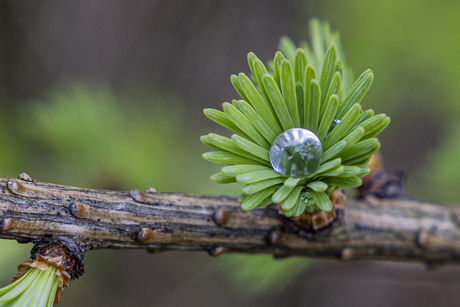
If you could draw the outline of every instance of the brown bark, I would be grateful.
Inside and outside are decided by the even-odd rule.
[[[315,232],[303,229],[290,220],[279,214],[276,205],[243,213],[235,198],[194,196],[177,193],[161,193],[150,187],[143,193],[135,189],[128,193],[115,191],[86,189],[34,181],[24,173],[18,179],[0,178],[0,239],[16,239],[20,242],[38,242],[44,239],[70,237],[82,244],[86,250],[110,248],[115,249],[142,248],[152,252],[171,250],[206,251],[215,256],[227,252],[270,253],[276,257],[301,256],[324,258],[351,259],[386,259],[403,261],[424,262],[431,264],[460,262],[460,208],[407,199],[380,199],[370,196],[361,201],[347,201],[345,208],[333,225]]]

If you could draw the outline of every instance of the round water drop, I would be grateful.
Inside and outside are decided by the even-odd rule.
[[[342,121],[339,119],[334,119],[331,124],[330,129],[329,127],[329,132],[330,132]]]
[[[269,154],[270,161],[273,168],[279,174],[290,177],[306,177],[312,175],[318,168],[321,162],[322,154],[322,146],[320,140],[312,131],[301,128],[292,128],[279,135],[272,144]]]

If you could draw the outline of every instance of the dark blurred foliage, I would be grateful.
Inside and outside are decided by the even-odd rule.
[[[439,2],[409,0],[405,1],[336,0],[332,1],[119,1],[4,1],[0,2],[0,125],[0,176],[15,176],[24,170],[38,180],[79,186],[126,190],[151,186],[163,191],[178,191],[195,194],[224,194],[235,196],[239,188],[212,183],[208,177],[220,168],[202,160],[201,155],[206,149],[198,137],[209,132],[229,134],[204,117],[201,110],[206,107],[220,108],[221,103],[238,97],[229,80],[231,73],[249,72],[245,55],[251,50],[264,61],[274,56],[280,35],[289,35],[295,42],[308,37],[308,19],[314,17],[329,20],[333,29],[340,31],[349,66],[358,74],[371,67],[377,77],[363,103],[378,113],[384,112],[392,117],[392,124],[380,137],[387,170],[403,169],[407,174],[406,183],[410,194],[432,200],[459,203],[456,193],[460,178],[460,106],[457,93],[460,76],[460,3],[454,0]],[[278,306],[282,305],[337,306],[456,306],[460,269],[445,268],[435,273],[426,272],[420,265],[318,262],[301,259],[276,261],[267,256],[223,256],[214,260],[204,253],[175,253],[150,255],[142,251],[94,251],[86,255],[87,273],[64,292],[61,306]],[[0,241],[1,283],[5,284],[15,272],[15,265],[27,258],[28,245]]]

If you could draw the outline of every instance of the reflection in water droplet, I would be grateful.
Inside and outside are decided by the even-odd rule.
[[[300,128],[292,128],[279,135],[272,144],[269,155],[271,164],[274,170],[281,175],[292,177],[306,177],[312,174],[316,171],[320,164],[322,156],[322,149],[321,142],[315,134],[309,130]]]

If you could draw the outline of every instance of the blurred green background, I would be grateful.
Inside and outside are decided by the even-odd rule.
[[[405,170],[407,191],[415,197],[446,203],[459,203],[457,192],[460,181],[460,103],[457,92],[460,84],[460,2],[451,0],[439,2],[420,0],[394,1],[345,0],[325,1],[137,1],[105,0],[20,2],[2,0],[0,4],[0,164],[0,177],[14,177],[25,171],[38,180],[84,187],[124,190],[153,186],[159,190],[211,195],[224,194],[235,196],[238,188],[212,183],[208,178],[220,168],[204,161],[200,154],[207,150],[198,137],[209,132],[229,133],[204,117],[201,110],[206,107],[220,108],[221,103],[237,97],[228,77],[235,72],[249,72],[245,55],[251,50],[263,60],[273,58],[280,35],[288,35],[296,42],[308,37],[308,20],[312,17],[329,20],[333,29],[340,31],[349,66],[358,74],[368,68],[374,69],[375,80],[363,103],[364,107],[389,114],[393,122],[380,137],[387,171]],[[65,290],[61,306],[278,306],[282,305],[311,306],[455,306],[459,299],[460,269],[451,266],[430,273],[420,265],[364,262],[342,263],[296,259],[276,261],[267,256],[224,256],[214,259],[203,253],[170,253],[150,255],[143,251],[93,251],[86,255],[86,274]],[[0,286],[9,282],[18,263],[27,259],[31,246],[0,240]]]

